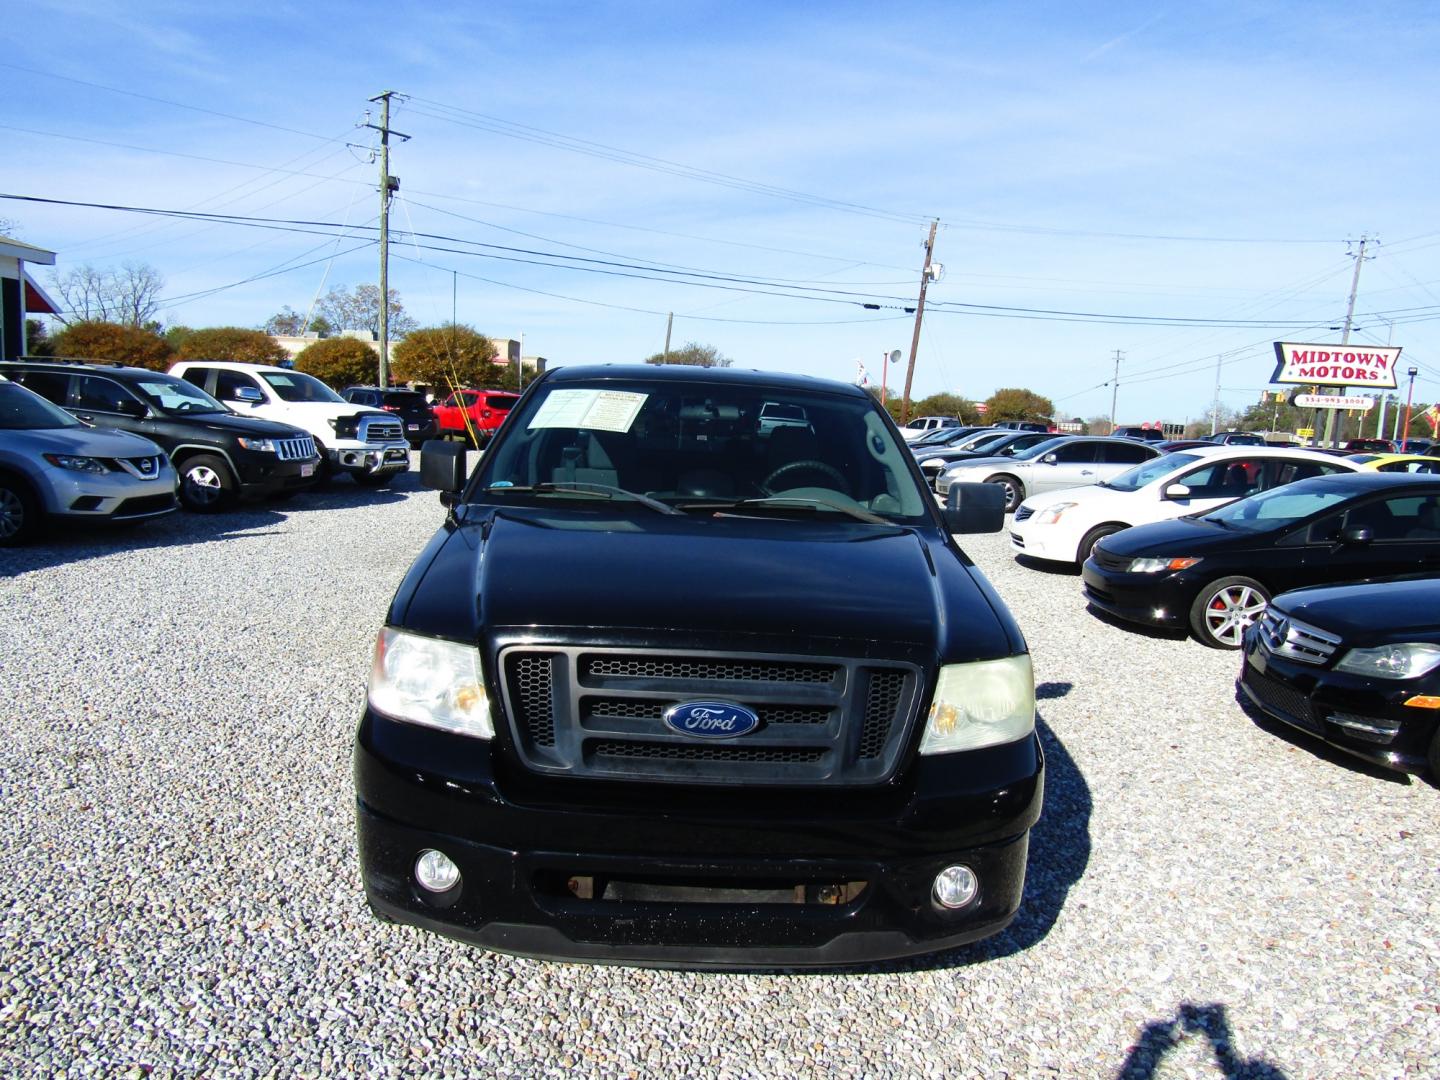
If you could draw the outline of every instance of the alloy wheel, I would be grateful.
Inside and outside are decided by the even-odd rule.
[[[1217,641],[1231,647],[1238,647],[1241,643],[1244,631],[1261,616],[1267,605],[1267,600],[1263,593],[1250,586],[1239,584],[1220,589],[1207,604],[1204,619],[1207,632]]]

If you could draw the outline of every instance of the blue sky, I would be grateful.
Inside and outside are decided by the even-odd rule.
[[[925,221],[935,216],[944,278],[931,287],[913,394],[950,390],[981,400],[999,386],[1026,386],[1053,398],[1063,416],[1109,415],[1115,350],[1120,350],[1119,421],[1196,418],[1210,407],[1219,356],[1223,402],[1243,407],[1270,378],[1274,338],[1337,341],[1353,269],[1345,241],[1379,237],[1362,272],[1355,342],[1396,342],[1420,369],[1416,399],[1440,398],[1440,237],[1434,193],[1440,14],[1433,5],[1217,4],[717,4],[491,3],[448,12],[443,5],[279,3],[264,8],[186,0],[34,0],[7,14],[1,191],[57,199],[363,225],[376,219],[373,132],[355,126],[380,90],[401,92],[391,125],[412,136],[391,157],[403,185],[392,214],[391,283],[422,324],[449,320],[453,289],[460,319],[559,363],[637,360],[662,348],[666,313],[675,313],[674,341],[712,343],[737,364],[853,380],[859,358],[878,382],[883,352],[908,348]],[[166,323],[258,325],[286,304],[303,311],[319,290],[375,279],[377,254],[364,238],[271,231],[0,200],[22,239],[58,251],[60,268],[145,261],[166,276]],[[713,287],[593,273],[617,263],[703,272]],[[536,267],[481,243],[601,261]],[[1035,316],[1035,310],[1132,317],[1123,324]],[[1138,322],[1177,319],[1250,321],[1226,327]],[[616,160],[616,150],[649,158],[646,168]],[[409,229],[466,242],[416,241]]]

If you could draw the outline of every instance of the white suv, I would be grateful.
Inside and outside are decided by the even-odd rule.
[[[408,470],[410,450],[400,418],[388,412],[348,402],[315,377],[278,366],[205,360],[179,362],[170,367],[170,373],[202,388],[239,414],[286,422],[312,434],[326,469],[349,473],[358,484],[380,487],[397,473]]]

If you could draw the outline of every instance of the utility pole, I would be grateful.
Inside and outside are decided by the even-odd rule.
[[[395,91],[386,91],[368,100],[381,103],[382,116],[380,125],[368,123],[364,125],[381,133],[380,163],[379,288],[379,385],[382,389],[388,386],[388,222],[390,201],[399,187],[399,178],[389,175],[389,141],[392,134],[408,142],[409,136],[392,130],[389,125],[391,98],[397,96]]]
[[[668,357],[670,350],[671,335],[673,320],[673,312],[667,313],[667,321],[664,350],[662,363],[668,363]]]
[[[1218,416],[1220,404],[1219,396],[1220,392],[1221,367],[1223,354],[1217,356],[1214,397],[1212,404],[1212,436],[1216,434],[1218,429]]]
[[[1118,388],[1118,376],[1120,363],[1123,355],[1122,350],[1114,350],[1115,368],[1112,383],[1112,403],[1110,416],[1111,434],[1115,431],[1116,423]]]
[[[1356,302],[1361,268],[1365,259],[1365,250],[1369,237],[1362,236],[1355,258],[1355,267],[1348,302],[1347,312],[1344,320],[1341,347],[1348,345]],[[1335,433],[1337,409],[1331,409],[1327,411],[1323,445],[1334,447],[1338,446],[1338,439]],[[1342,386],[1337,389],[1342,393],[1346,389]]]
[[[901,421],[902,425],[908,422],[908,416],[914,371],[918,349],[927,287],[932,275],[931,271],[933,250],[938,222],[938,218],[932,220],[925,246],[925,256],[922,271],[913,333],[901,410]]]

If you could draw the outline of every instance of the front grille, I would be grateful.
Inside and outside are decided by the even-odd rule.
[[[1128,572],[1129,565],[1133,560],[1131,556],[1123,556],[1109,552],[1104,546],[1102,541],[1092,548],[1091,557],[1100,569],[1110,572]]]
[[[155,479],[159,474],[162,458],[158,456],[146,456],[133,458],[111,459],[107,463],[118,470],[123,470],[140,479]]]
[[[836,785],[881,783],[894,774],[915,721],[925,677],[919,667],[900,661],[760,655],[746,656],[526,645],[501,651],[504,706],[516,753],[526,767],[536,772],[580,778],[737,785]],[[726,739],[704,739],[672,730],[663,721],[670,707],[695,700],[727,702],[753,710],[760,722],[754,732]]]
[[[1277,682],[1255,671],[1250,665],[1246,664],[1243,678],[1245,684],[1262,704],[1268,708],[1310,726],[1315,724],[1309,696],[1285,684]]]
[[[1029,507],[1022,504],[1014,513],[1014,522],[1021,522],[1027,520],[1034,515],[1035,511],[1033,507]]]
[[[1259,640],[1267,652],[1308,664],[1323,665],[1335,652],[1341,643],[1341,638],[1295,619],[1272,607],[1263,612],[1258,626]]]
[[[313,438],[308,435],[301,437],[280,440],[276,440],[277,456],[281,461],[300,460],[305,460],[315,456],[316,452]]]
[[[357,435],[359,440],[365,442],[390,442],[403,440],[403,428],[399,420],[389,416],[361,416]]]

